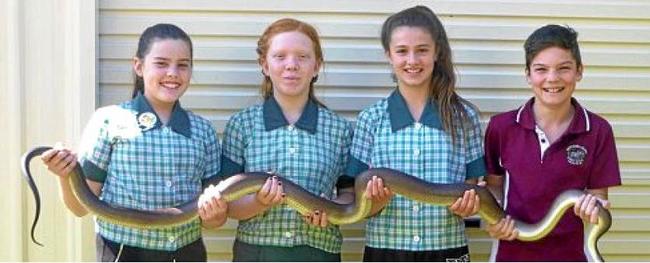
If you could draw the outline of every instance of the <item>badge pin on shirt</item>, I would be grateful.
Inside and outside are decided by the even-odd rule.
[[[141,114],[138,118],[138,122],[139,126],[142,131],[146,131],[154,127],[157,121],[157,117],[153,113],[149,112],[146,112]]]

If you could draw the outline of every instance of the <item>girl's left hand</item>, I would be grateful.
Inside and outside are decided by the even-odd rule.
[[[600,202],[601,206],[606,209],[608,209],[611,207],[611,203],[607,200],[600,198],[595,195],[586,193],[581,196],[576,202],[574,206],[574,213],[582,219],[582,220],[587,221],[593,224],[597,224],[598,222],[599,206],[596,205],[596,202]]]
[[[480,200],[474,189],[464,191],[463,197],[457,199],[449,208],[453,213],[461,217],[466,217],[471,216],[477,213],[480,209]],[[477,185],[484,186],[486,182],[481,182]]]
[[[212,185],[210,185],[199,198],[198,203],[198,213],[202,221],[203,226],[207,228],[214,228],[218,227],[222,225],[226,222],[227,209],[228,205],[226,201],[222,198],[220,192]]]
[[[315,210],[314,212],[307,215],[303,217],[306,222],[311,225],[317,226],[322,228],[328,226],[328,218],[326,212],[322,212],[318,210]]]

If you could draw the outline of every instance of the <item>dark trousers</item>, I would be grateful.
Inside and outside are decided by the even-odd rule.
[[[233,248],[233,262],[266,262],[270,261],[279,262],[286,262],[290,261],[297,262],[311,262],[315,261],[320,262],[341,262],[341,254],[331,253],[315,248],[304,245],[291,247],[267,246],[254,245],[235,240]]]
[[[154,250],[122,245],[118,243],[108,240],[97,234],[96,237],[97,261],[104,262],[113,262],[117,261],[124,262],[170,262],[174,261],[195,262],[207,262],[207,256],[206,249],[201,238],[175,251]]]
[[[440,250],[424,251],[411,251],[387,249],[374,248],[366,246],[364,249],[363,261],[366,262],[470,262],[468,246],[465,246],[456,248]]]

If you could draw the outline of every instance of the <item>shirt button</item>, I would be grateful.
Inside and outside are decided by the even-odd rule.
[[[175,242],[175,237],[173,236],[169,236],[168,239],[169,242],[171,243]]]
[[[172,181],[171,180],[167,180],[166,182],[166,186],[169,187],[173,186],[172,185]]]
[[[289,153],[291,154],[295,154],[297,152],[297,148],[295,147],[290,147],[289,149]]]
[[[293,233],[289,231],[288,231],[284,233],[285,237],[287,238],[291,238],[293,237]]]
[[[292,131],[291,132],[295,130],[293,129],[295,129],[293,125],[290,125],[287,127],[288,131]]]
[[[420,150],[418,149],[414,149],[413,153],[415,157],[416,156],[419,156],[420,154]]]
[[[417,122],[415,122],[414,127],[416,130],[417,130],[421,129],[422,125],[421,123]]]
[[[415,212],[415,213],[419,212],[419,206],[415,205],[412,207],[413,212]]]
[[[418,235],[414,235],[416,236],[413,236],[413,241],[417,243],[418,242],[420,241],[420,237]]]

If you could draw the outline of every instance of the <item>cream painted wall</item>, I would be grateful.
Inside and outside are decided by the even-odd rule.
[[[523,40],[532,30],[546,23],[570,24],[579,31],[586,73],[575,95],[584,105],[608,119],[614,126],[624,186],[612,190],[614,225],[601,243],[605,259],[615,261],[650,261],[650,145],[650,11],[650,2],[641,0],[604,1],[552,0],[498,0],[424,1],[382,0],[278,1],[256,0],[247,1],[153,0],[149,1],[115,0],[86,1],[82,0],[1,0],[0,15],[0,121],[0,176],[7,185],[6,191],[0,191],[0,205],[12,212],[0,218],[0,248],[0,260],[33,261],[67,261],[94,260],[93,226],[89,216],[82,220],[72,217],[59,200],[56,180],[37,164],[33,164],[44,201],[37,237],[46,244],[45,248],[35,247],[27,237],[34,210],[32,197],[19,175],[18,159],[20,154],[33,145],[64,141],[74,147],[85,122],[96,107],[119,102],[128,98],[131,78],[130,59],[134,53],[138,34],[148,25],[161,22],[177,23],[191,34],[195,47],[195,68],[191,88],[183,99],[183,105],[213,121],[220,133],[230,114],[258,101],[259,70],[255,61],[254,42],[267,24],[287,15],[315,24],[321,34],[327,63],[319,81],[317,94],[334,110],[353,120],[359,110],[389,93],[393,85],[378,39],[380,25],[389,14],[416,3],[425,3],[436,11],[447,28],[460,78],[459,87],[460,93],[480,107],[484,126],[490,115],[517,107],[531,95],[523,78]],[[220,230],[206,232],[205,238],[211,260],[229,260],[236,223],[231,221]],[[344,260],[358,260],[363,243],[363,225],[343,226],[345,235]],[[490,247],[490,239],[481,231],[472,229],[470,247],[474,260],[485,260]]]
[[[2,71],[1,86],[2,116],[0,134],[3,147],[2,156],[2,181],[7,183],[6,191],[0,191],[0,197],[3,209],[10,211],[2,216],[0,242],[0,260],[21,261],[75,261],[94,259],[94,244],[88,242],[93,235],[92,222],[89,217],[83,220],[75,218],[67,211],[59,198],[57,180],[35,161],[32,166],[42,197],[42,213],[36,236],[46,247],[39,247],[31,243],[28,235],[35,207],[31,194],[20,176],[19,158],[24,151],[35,145],[50,145],[59,140],[74,147],[83,126],[95,107],[95,67],[96,5],[94,1],[74,0],[40,1],[36,0],[6,0],[2,2],[2,36],[0,43],[2,58],[0,65]]]

